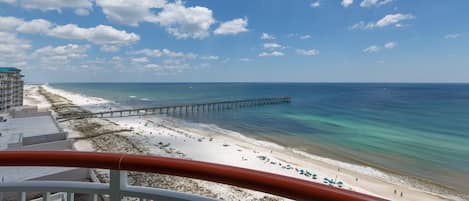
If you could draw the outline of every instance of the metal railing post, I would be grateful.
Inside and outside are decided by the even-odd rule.
[[[43,195],[43,201],[49,201],[49,194],[51,193],[47,192],[44,192]]]
[[[128,186],[127,179],[127,171],[111,170],[110,171],[110,181],[109,186],[110,190],[109,194],[110,198],[110,201],[120,201],[122,197],[122,190],[128,189],[127,188],[127,184]]]
[[[26,192],[18,192],[17,196],[17,200],[20,201],[26,201]]]
[[[98,195],[96,193],[92,193],[90,197],[90,200],[93,201],[98,201]]]
[[[69,201],[74,201],[74,192],[66,192],[66,200]]]

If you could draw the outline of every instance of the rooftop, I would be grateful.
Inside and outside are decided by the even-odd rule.
[[[23,140],[36,137],[36,139],[42,136],[45,138],[53,134],[61,133],[64,132],[60,129],[51,115],[43,115],[39,116],[34,116],[18,118],[11,118],[4,122],[0,122],[0,150],[8,149],[8,144],[20,142],[22,138]],[[53,140],[52,138],[49,140]]]
[[[13,67],[0,67],[0,73],[9,73],[20,72],[21,70],[17,68]]]
[[[22,133],[24,137],[29,137],[42,135],[50,133],[54,133],[61,132],[54,122],[53,116],[48,115],[38,116],[18,118],[13,118],[8,120],[7,122],[1,123],[0,127],[0,131],[4,134]]]
[[[0,151],[12,149],[25,150],[31,149],[36,150],[46,149],[49,150],[67,150],[71,149],[71,144],[66,141],[64,132],[56,123],[52,115],[48,112],[37,112],[37,108],[33,107],[23,107],[19,108],[15,108],[8,114],[1,115],[7,121],[0,121]],[[30,167],[0,167],[0,179],[5,182],[16,182],[34,179],[61,173],[76,168],[62,167],[42,167],[38,168]]]

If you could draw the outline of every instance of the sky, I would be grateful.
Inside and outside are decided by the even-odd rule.
[[[211,0],[184,1],[176,0],[0,0],[0,66],[11,66],[21,68],[27,82],[469,82],[469,0],[436,1],[432,0],[240,0],[233,1]]]

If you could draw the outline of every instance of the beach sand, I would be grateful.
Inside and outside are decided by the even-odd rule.
[[[452,194],[421,187],[426,185],[415,185],[396,175],[389,174],[373,168],[350,164],[305,153],[268,142],[256,140],[235,132],[219,128],[214,125],[198,125],[163,116],[145,116],[143,117],[134,117],[99,119],[75,120],[59,123],[69,133],[69,138],[75,138],[75,149],[82,151],[101,151],[122,152],[155,155],[218,163],[263,171],[307,180],[313,182],[324,183],[326,178],[336,182],[332,186],[377,196],[392,200],[467,200],[459,195]],[[141,173],[130,174],[132,184],[165,188],[194,193],[226,200],[284,200],[282,198],[248,190],[198,180],[159,176],[155,176],[154,180],[140,181],[144,177]],[[25,86],[25,105],[37,105],[41,107],[50,107],[57,112],[71,111],[75,112],[98,111],[116,109],[120,106],[110,101],[94,97],[89,97],[45,86],[42,86],[42,96],[38,86]],[[96,171],[102,180],[106,182],[106,172]],[[167,185],[152,184],[164,179]],[[78,110],[68,104],[80,106]],[[343,182],[340,186],[337,181]]]

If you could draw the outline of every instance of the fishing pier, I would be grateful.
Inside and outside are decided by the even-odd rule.
[[[57,118],[58,120],[69,119],[96,118],[113,118],[118,117],[139,116],[161,114],[184,114],[206,112],[211,112],[235,109],[240,108],[254,107],[258,106],[289,103],[291,102],[291,97],[270,97],[268,98],[246,99],[239,100],[223,101],[201,103],[187,104],[164,106],[141,108],[131,109],[117,110],[97,112],[93,113],[89,112],[77,113],[73,113],[63,114]]]

